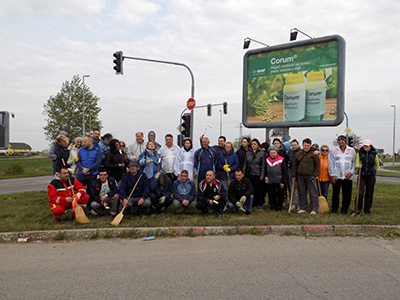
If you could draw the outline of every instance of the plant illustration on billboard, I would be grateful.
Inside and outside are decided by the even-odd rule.
[[[243,122],[247,127],[271,127],[314,126],[339,125],[343,119],[344,95],[344,40],[339,36],[333,36],[324,38],[310,40],[289,44],[281,45],[246,52],[244,65]]]

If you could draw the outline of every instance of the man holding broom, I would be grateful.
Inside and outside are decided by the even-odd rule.
[[[58,171],[58,175],[59,179],[53,179],[50,183],[48,187],[48,194],[51,211],[54,217],[54,223],[61,223],[61,217],[65,212],[66,209],[71,209],[74,199],[76,199],[80,207],[86,208],[89,197],[84,186],[76,179],[69,174],[68,166],[61,166]],[[71,216],[75,217],[74,212]]]

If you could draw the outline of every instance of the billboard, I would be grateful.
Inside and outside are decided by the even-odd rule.
[[[302,127],[315,126],[335,126],[342,123],[344,115],[344,83],[345,61],[345,40],[340,36],[334,35],[325,37],[274,46],[248,51],[244,57],[243,100],[243,108],[242,113],[243,123],[246,127],[261,128]]]

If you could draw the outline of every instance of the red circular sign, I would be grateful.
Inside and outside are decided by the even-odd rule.
[[[195,105],[196,104],[194,99],[193,98],[189,98],[187,102],[187,108],[190,110],[194,109]]]

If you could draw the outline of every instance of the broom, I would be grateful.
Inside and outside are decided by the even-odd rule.
[[[75,213],[75,218],[77,222],[81,224],[85,224],[90,223],[90,221],[85,214],[81,206],[78,205],[78,198],[76,194],[74,194],[71,181],[70,182],[70,178],[68,175],[68,179],[71,189],[72,196],[74,199],[72,204],[72,208]],[[62,159],[63,165],[66,166],[64,159]]]
[[[124,214],[123,213],[126,206],[124,206],[121,211],[110,223],[110,225],[114,226],[118,226],[122,220],[124,216]],[[141,178],[143,173],[139,176],[139,177],[132,190],[128,198],[128,203],[135,189]]]
[[[326,199],[324,196],[322,196],[320,185],[318,178],[317,179],[319,191],[319,195],[320,195],[318,198],[319,205],[318,214],[325,214],[330,212],[330,209]]]
[[[358,181],[357,184],[357,191],[355,207],[355,215],[354,215],[356,218],[358,210],[359,192],[360,190],[361,172],[361,168],[359,168],[359,172],[357,180]]]
[[[289,215],[291,213],[291,209],[293,197],[294,187],[295,187],[295,183],[293,181],[292,186],[290,199],[289,208],[288,206],[288,211]]]

